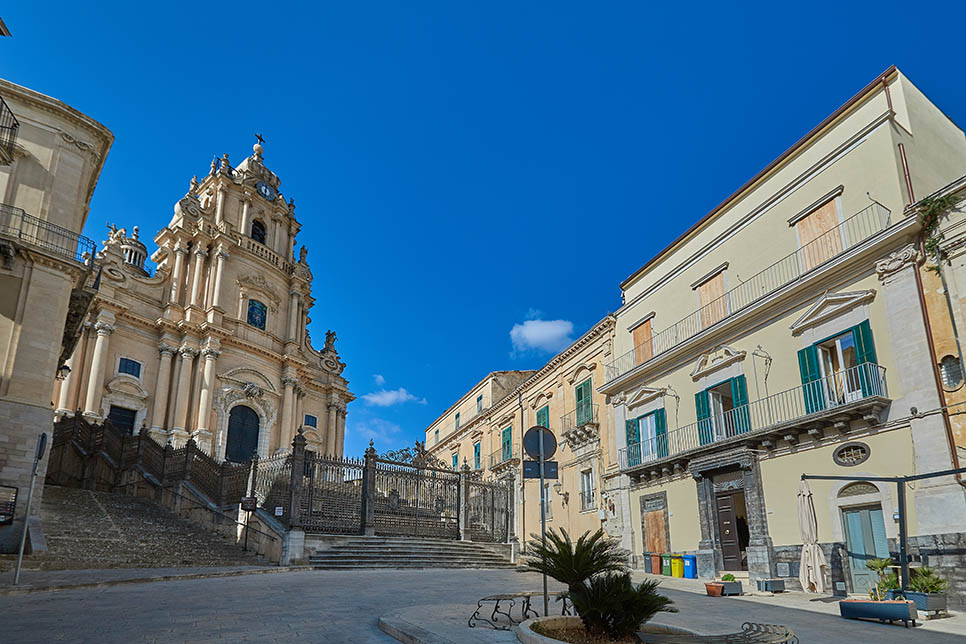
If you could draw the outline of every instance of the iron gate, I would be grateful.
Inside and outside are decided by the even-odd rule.
[[[376,459],[374,483],[374,513],[375,535],[414,536],[459,539],[460,475],[454,471]]]
[[[470,479],[467,485],[468,489],[466,509],[468,514],[466,525],[471,540],[501,543],[507,541],[511,516],[510,489],[502,483]]]
[[[303,490],[301,498],[301,514],[302,526],[305,531],[314,533],[355,535],[360,534],[363,488],[363,476],[364,460],[324,456],[306,452],[303,470]]]

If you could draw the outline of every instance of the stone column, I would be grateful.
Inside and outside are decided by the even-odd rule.
[[[326,427],[326,455],[331,456],[336,456],[337,426],[337,403],[333,397],[328,406],[328,417]]]
[[[212,306],[220,310],[222,306],[222,290],[224,269],[225,263],[229,256],[223,246],[219,245],[216,255],[216,267],[214,284],[213,289]]]
[[[283,393],[281,423],[279,434],[279,444],[283,449],[289,447],[292,436],[292,432],[294,407],[293,400],[294,388],[298,383],[297,379],[287,376],[282,378],[283,389]]]
[[[303,402],[306,393],[304,389],[301,385],[296,385],[295,390],[295,400],[294,427],[296,434],[298,429],[302,427],[304,423]]]
[[[218,186],[216,194],[216,201],[215,222],[217,226],[221,226],[224,216],[225,188],[222,186]]]
[[[104,382],[104,377],[107,366],[109,343],[109,338],[115,329],[114,324],[114,315],[109,313],[105,315],[102,313],[94,325],[97,335],[91,368],[90,377],[85,406],[85,416],[101,419],[101,404]]]
[[[198,354],[197,350],[186,345],[182,345],[179,350],[181,356],[179,376],[179,381],[177,390],[175,403],[176,403],[172,430],[184,432],[186,430],[188,418],[188,406],[190,395],[190,388],[193,358]]]
[[[280,234],[281,228],[280,223],[277,218],[273,218],[272,221],[273,226],[272,243],[272,247],[275,252],[281,254],[280,245],[279,245],[281,233]]]
[[[299,292],[294,290],[290,292],[289,321],[288,329],[289,327],[288,340],[293,342],[297,341],[299,304]]]
[[[242,209],[239,233],[244,236],[250,236],[250,208],[252,200],[252,195],[247,191],[245,191],[242,200]]]
[[[194,255],[192,269],[192,285],[190,297],[190,305],[196,307],[200,306],[202,271],[204,260],[207,255],[206,250],[199,245],[194,248]]]
[[[177,349],[162,342],[159,346],[160,362],[152,413],[151,430],[157,431],[165,428],[165,417],[168,404],[172,358]]]
[[[339,410],[337,425],[338,425],[338,433],[336,439],[336,456],[343,457],[344,447],[345,421],[347,412],[344,404],[341,404]]]
[[[70,370],[60,384],[60,389],[57,408],[54,414],[61,415],[65,415],[72,411],[70,407],[72,403],[70,393],[77,378],[74,374],[74,371],[77,367],[78,360],[75,359],[81,349],[81,343],[78,341],[78,345],[65,364]]]
[[[180,304],[183,283],[185,278],[185,258],[188,254],[188,250],[178,241],[174,247],[173,251],[175,256],[175,259],[170,290],[170,302],[176,304]]]
[[[216,362],[221,352],[209,344],[202,352],[204,363],[199,401],[198,415],[195,429],[199,432],[209,432],[209,424],[212,408],[211,403],[214,386]]]

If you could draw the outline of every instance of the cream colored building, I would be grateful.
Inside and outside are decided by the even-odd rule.
[[[612,534],[621,535],[620,516],[608,510],[610,506],[605,490],[608,481],[619,473],[616,460],[617,452],[605,407],[604,396],[596,391],[603,382],[604,364],[610,360],[614,319],[609,315],[537,371],[493,372],[465,394],[426,429],[426,446],[431,455],[456,468],[466,464],[486,478],[505,481],[513,487],[513,534],[519,542],[540,529],[540,496],[539,479],[522,479],[522,436],[533,425],[547,426],[557,438],[558,450],[552,459],[558,462],[559,480],[547,480],[548,528],[563,528],[576,535],[606,527]]]
[[[149,255],[158,267],[151,275],[144,267],[148,252],[135,225],[131,233],[113,226],[99,258],[100,284],[80,341],[70,359],[71,373],[57,388],[57,414],[81,413],[93,420],[108,418],[123,431],[136,432],[145,427],[156,440],[180,446],[191,437],[214,458],[240,461],[288,450],[297,430],[302,429],[311,451],[342,456],[347,402],[352,400],[335,345],[335,333],[329,332],[322,350],[314,348],[307,329],[312,304],[312,277],[304,245],[296,258],[293,252],[301,225],[295,217],[295,204],[279,191],[280,178],[264,165],[262,144],[255,143],[253,154],[233,168],[225,154],[200,182],[193,177],[186,193],[175,205],[170,223],[153,237],[157,248]]]
[[[864,561],[898,552],[895,486],[864,481],[867,476],[923,473],[950,469],[954,456],[943,424],[916,284],[918,219],[907,214],[908,204],[965,174],[966,144],[963,133],[896,68],[890,68],[622,283],[623,304],[616,314],[615,349],[599,391],[608,397],[622,472],[618,506],[625,525],[624,544],[635,553],[672,552],[696,555],[698,576],[709,578],[727,571],[797,581],[801,542],[796,497],[801,473],[855,477],[855,482],[811,481],[821,543],[829,563],[827,588],[863,593],[872,580]],[[966,498],[963,487],[951,477],[921,481],[908,491],[910,540],[946,575],[958,566],[942,551],[945,540],[966,537]]]
[[[73,349],[93,294],[92,262],[95,244],[79,234],[87,218],[91,198],[114,136],[105,126],[58,100],[0,79],[0,552],[14,551],[19,542],[38,435],[52,430],[54,377]],[[37,513],[42,495],[46,458],[41,462],[34,497],[28,547],[42,550],[43,542]],[[16,507],[13,523],[7,523],[8,504],[16,493]]]

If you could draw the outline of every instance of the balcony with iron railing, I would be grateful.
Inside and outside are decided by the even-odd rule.
[[[581,491],[579,495],[580,512],[592,510],[596,508],[596,491],[592,489],[587,491]]]
[[[738,443],[745,441],[771,449],[781,438],[793,444],[798,442],[799,432],[821,439],[827,426],[843,433],[850,431],[851,421],[861,418],[871,422],[878,422],[877,412],[888,404],[885,367],[868,362],[766,397],[660,435],[640,437],[642,441],[619,450],[620,469],[631,471],[724,443]]]
[[[0,96],[0,165],[6,165],[12,163],[13,159],[13,154],[19,128],[19,122],[4,100]]]
[[[589,442],[597,439],[599,435],[599,409],[597,404],[580,404],[573,410],[560,418],[561,422],[561,436],[573,450]]]
[[[729,291],[643,342],[605,366],[605,376],[608,383],[743,310],[779,289],[792,283],[888,227],[891,215],[890,211],[880,204],[874,203],[790,254],[779,260]]]
[[[0,204],[0,237],[5,237],[82,264],[94,256],[96,244],[88,238],[56,225],[27,214],[24,210],[4,204]]]
[[[520,460],[520,453],[518,445],[506,444],[502,448],[495,451],[489,455],[488,460],[489,469],[492,471],[501,469],[507,467]]]

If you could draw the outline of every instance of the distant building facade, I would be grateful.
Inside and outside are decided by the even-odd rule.
[[[293,252],[300,227],[292,200],[286,201],[279,189],[281,179],[264,165],[262,144],[256,144],[252,155],[233,168],[226,155],[211,163],[210,172],[200,181],[192,178],[187,193],[176,203],[170,223],[153,237],[158,248],[149,254],[158,267],[152,276],[144,268],[149,253],[135,226],[131,231],[113,226],[98,259],[100,283],[79,343],[69,359],[70,374],[56,390],[57,415],[80,413],[92,420],[108,419],[124,432],[139,432],[143,426],[157,441],[181,446],[190,438],[217,460],[248,461],[256,452],[261,458],[289,449],[296,432],[302,431],[312,452],[342,455],[347,405],[353,398],[342,375],[344,367],[335,348],[336,334],[330,331],[321,350],[314,348],[307,329],[312,304],[312,277],[304,245],[296,258]]]
[[[80,234],[86,221],[93,193],[114,136],[100,123],[60,101],[4,80],[0,80],[0,553],[16,550],[22,528],[38,435],[51,432],[55,376],[74,349],[94,292],[93,254],[96,244]],[[42,496],[46,458],[40,463],[27,548],[43,549],[43,542],[37,514]],[[16,497],[16,508],[11,518],[8,507]]]

